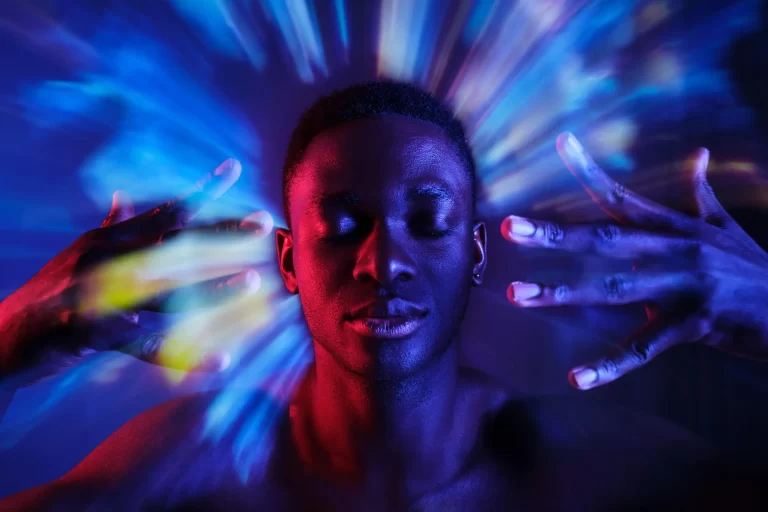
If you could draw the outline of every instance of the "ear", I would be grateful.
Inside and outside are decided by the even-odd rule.
[[[473,228],[474,264],[472,270],[473,274],[472,279],[474,285],[479,286],[483,281],[487,263],[487,232],[485,222],[481,221],[477,221]]]
[[[293,254],[294,256],[292,235],[291,231],[279,227],[276,231],[276,246],[280,272],[287,290],[293,294],[298,294],[298,288],[293,261]]]

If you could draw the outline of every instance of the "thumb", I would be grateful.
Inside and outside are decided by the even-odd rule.
[[[116,190],[113,195],[111,208],[109,213],[101,225],[103,227],[122,222],[134,216],[135,212],[134,206],[130,198],[126,192],[121,190]]]

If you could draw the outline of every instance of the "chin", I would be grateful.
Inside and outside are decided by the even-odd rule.
[[[420,374],[434,362],[440,359],[450,345],[450,341],[438,344],[426,340],[421,336],[413,339],[383,340],[355,340],[355,346],[360,348],[353,354],[344,354],[348,357],[342,357],[347,368],[353,372],[366,377],[374,381],[401,381]]]

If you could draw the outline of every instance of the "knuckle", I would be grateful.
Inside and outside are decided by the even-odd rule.
[[[619,371],[619,366],[615,359],[609,358],[601,361],[597,368],[599,376],[601,380],[610,379],[618,375]]]
[[[722,213],[718,212],[709,212],[704,215],[704,220],[706,223],[719,228],[723,228],[727,226],[728,222],[727,218]]]
[[[590,160],[588,164],[585,169],[585,173],[590,176],[593,176],[601,174],[603,172],[601,168],[593,161],[589,159]]]
[[[189,219],[184,208],[182,202],[173,200],[155,209],[152,216],[157,216],[163,219],[167,223],[175,226],[180,229],[186,228],[189,222]]]
[[[689,256],[697,257],[703,254],[707,250],[703,241],[697,238],[682,238],[682,248],[686,253]]]
[[[650,360],[652,356],[652,344],[647,341],[636,340],[632,342],[629,348],[628,355],[629,363],[635,366],[644,364]]]
[[[603,279],[602,284],[603,293],[608,300],[615,301],[624,299],[631,291],[631,285],[627,279],[619,275],[613,275]]]
[[[556,302],[564,302],[568,300],[572,294],[570,286],[564,283],[559,283],[554,286],[553,292],[553,296]]]
[[[101,224],[100,227],[105,227],[110,225],[114,223],[114,220],[116,216],[116,212],[114,211],[110,211]]]
[[[154,358],[159,350],[161,344],[163,340],[162,336],[155,334],[151,334],[153,335],[149,335],[142,341],[140,349],[140,356],[145,359],[150,359]]]
[[[552,244],[556,244],[561,243],[565,236],[564,230],[557,224],[553,223],[545,223],[542,227],[542,234],[544,238],[548,243]]]
[[[232,232],[236,232],[240,231],[240,221],[229,219],[231,220],[222,221],[216,224],[215,231],[218,232],[222,232],[227,233]]]
[[[619,204],[623,203],[628,193],[627,189],[621,184],[617,182],[614,182],[609,193],[608,198],[611,203]]]
[[[609,246],[618,240],[621,234],[621,230],[618,226],[611,224],[601,225],[593,227],[594,235],[597,241],[598,245]]]

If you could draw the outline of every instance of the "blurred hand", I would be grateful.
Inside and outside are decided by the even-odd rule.
[[[645,364],[669,348],[681,343],[697,342],[715,347],[735,355],[768,360],[768,255],[743,231],[718,202],[706,178],[709,152],[700,148],[689,158],[699,212],[698,218],[674,211],[627,190],[601,170],[572,134],[565,133],[558,138],[557,149],[567,166],[594,200],[620,224],[560,226],[554,223],[509,216],[503,221],[501,229],[504,238],[515,244],[633,260],[633,272],[593,276],[573,283],[548,283],[514,282],[508,286],[507,296],[512,303],[522,307],[541,307],[567,305],[600,305],[645,303],[649,319],[645,326],[622,343],[616,353],[571,370],[569,380],[578,389],[588,389],[610,382]]]
[[[272,231],[272,219],[266,212],[252,214],[243,219],[228,220],[207,226],[188,228],[189,223],[206,203],[217,199],[237,181],[241,172],[240,162],[230,159],[197,182],[190,192],[137,216],[132,203],[124,192],[115,191],[111,210],[100,227],[84,234],[47,264],[28,282],[0,304],[0,382],[13,388],[23,386],[57,373],[96,351],[118,350],[159,365],[158,355],[164,341],[163,334],[149,331],[138,324],[138,312],[142,310],[163,311],[189,304],[178,299],[180,294],[205,298],[208,303],[238,294],[256,292],[260,282],[256,271],[239,262],[222,262],[212,265],[204,251],[186,250],[182,256],[170,254],[174,259],[165,271],[183,267],[186,278],[164,275],[162,268],[154,268],[154,275],[142,279],[138,273],[153,270],[148,262],[180,235],[199,233],[209,239],[212,233],[227,232],[226,236],[261,237]],[[184,370],[217,371],[229,365],[229,354],[212,352],[204,355]],[[144,290],[137,298],[136,290]]]

